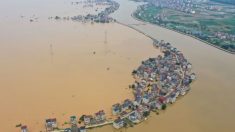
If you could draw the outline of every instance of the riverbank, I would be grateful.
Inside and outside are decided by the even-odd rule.
[[[168,27],[155,24],[153,24],[149,22],[147,22],[136,17],[135,16],[133,12],[131,15],[132,18],[133,16],[133,20],[134,19],[141,22],[151,24],[149,25],[154,25],[167,29],[181,34],[191,37],[200,41],[204,43],[214,47],[223,51],[231,54],[235,54],[235,52],[234,52],[227,50],[224,49],[220,47],[210,43],[206,41],[192,35],[181,32],[180,31],[169,28]]]

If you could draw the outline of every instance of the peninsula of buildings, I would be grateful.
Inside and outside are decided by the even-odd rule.
[[[137,19],[159,25],[166,28],[188,35],[198,39],[218,48],[233,54],[235,54],[235,16],[234,12],[235,8],[235,5],[231,4],[225,4],[213,2],[212,0],[135,0],[138,1],[143,1],[147,2],[146,4],[139,6],[137,10],[133,15]]]
[[[155,48],[159,48],[163,55],[159,55],[155,58],[150,58],[142,62],[140,66],[132,72],[135,82],[129,86],[133,91],[134,99],[125,99],[122,103],[118,103],[114,104],[111,108],[112,112],[112,118],[107,118],[103,109],[99,111],[93,115],[81,115],[78,119],[77,116],[70,116],[69,122],[66,122],[62,125],[69,125],[71,126],[65,129],[58,128],[58,123],[56,118],[48,119],[45,120],[45,128],[47,132],[86,132],[86,128],[87,129],[98,127],[106,125],[112,125],[116,129],[120,129],[124,127],[132,127],[137,124],[147,119],[150,114],[155,112],[156,114],[160,110],[165,110],[170,103],[174,103],[179,96],[184,96],[190,89],[190,85],[192,81],[196,79],[196,75],[192,71],[192,65],[184,56],[182,52],[171,46],[171,44],[163,41],[159,41],[154,39],[153,41],[153,45]],[[23,126],[19,125],[18,127],[21,127],[21,132],[28,132],[27,126]]]

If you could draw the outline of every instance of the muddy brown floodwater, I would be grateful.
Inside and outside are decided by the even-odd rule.
[[[85,24],[68,21],[54,21],[46,19],[51,16],[71,16],[76,15],[83,11],[79,8],[70,5],[71,0],[14,0],[12,1],[0,1],[0,106],[1,110],[0,115],[0,127],[2,132],[17,132],[20,130],[14,126],[20,123],[28,125],[30,131],[34,132],[44,130],[44,119],[50,117],[56,117],[61,125],[66,120],[72,115],[91,114],[101,109],[105,110],[107,114],[110,114],[110,109],[112,104],[122,101],[127,98],[132,98],[132,91],[128,89],[128,85],[134,81],[131,75],[132,70],[140,64],[142,60],[159,55],[159,51],[153,48],[151,40],[143,35],[130,28],[117,24]],[[157,131],[166,132],[172,131],[181,132],[219,132],[224,131],[229,132],[235,129],[234,115],[235,111],[235,67],[235,59],[234,55],[226,53],[187,36],[176,33],[169,30],[148,24],[136,26],[132,24],[141,23],[130,17],[132,13],[138,5],[133,2],[125,0],[117,0],[121,5],[119,10],[111,16],[122,22],[130,25],[160,40],[163,39],[169,42],[174,46],[181,50],[193,65],[193,70],[197,73],[198,79],[192,84],[192,89],[187,95],[180,99],[159,115],[152,114],[148,120],[132,128],[119,130],[115,130],[110,126],[89,130],[92,132],[109,132],[116,131],[139,132],[153,132]],[[33,22],[28,21],[32,18],[38,18],[38,20]],[[107,32],[107,44],[105,41],[105,32]]]
[[[9,132],[20,131],[15,126],[20,123],[28,125],[30,131],[34,132],[44,130],[44,119],[52,117],[56,117],[60,125],[69,119],[71,115],[81,116],[83,114],[92,114],[104,108],[108,116],[111,112],[111,106],[115,103],[120,102],[127,98],[132,98],[132,92],[128,87],[134,80],[131,75],[132,70],[138,67],[142,60],[156,56],[160,53],[151,45],[152,41],[136,31],[118,24],[85,24],[69,21],[51,21],[38,11],[35,16],[39,17],[38,22],[29,22],[26,16],[32,16],[27,11],[25,17],[21,18],[16,12],[13,16],[9,15],[6,17],[1,12],[0,33],[0,101],[1,110],[0,115],[0,127],[2,132]],[[23,9],[22,14],[27,9]],[[2,3],[1,5],[10,3]]]

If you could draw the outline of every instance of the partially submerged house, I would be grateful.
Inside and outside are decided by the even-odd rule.
[[[77,122],[77,117],[75,116],[70,116],[70,123],[73,124],[77,124],[78,120]]]
[[[80,130],[77,125],[77,124],[72,123],[71,126],[71,132],[80,132]]]
[[[125,100],[124,101],[122,105],[122,111],[125,111],[131,108],[133,108],[133,102],[131,100],[127,99]]]
[[[26,125],[22,126],[21,127],[21,132],[28,132],[28,129]]]
[[[104,110],[102,110],[98,111],[96,114],[95,112],[95,117],[94,117],[97,123],[100,123],[105,121],[106,119],[105,113]]]
[[[134,123],[139,123],[141,119],[141,114],[137,111],[135,111],[131,113],[128,117],[129,120]]]
[[[46,121],[45,127],[46,125],[46,131],[49,132],[54,130],[57,129],[58,125],[57,127],[57,122],[56,118],[49,118],[51,119],[46,119],[45,123]]]
[[[116,105],[115,103],[112,107],[112,113],[113,115],[117,115],[121,113],[122,112],[122,108],[120,104],[118,102]]]
[[[90,125],[91,123],[91,119],[92,121],[93,117],[92,115],[85,115],[84,118],[84,124],[86,125]]]
[[[113,126],[114,128],[119,129],[123,127],[124,127],[124,120],[123,120],[119,118],[115,120],[114,119]]]
[[[86,132],[86,130],[85,126],[81,126],[80,128],[80,132]]]

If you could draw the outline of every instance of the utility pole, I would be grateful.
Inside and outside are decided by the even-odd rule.
[[[107,31],[105,31],[105,38],[104,43],[107,44]]]
[[[53,58],[54,54],[53,50],[53,46],[54,45],[50,44],[50,51],[51,63],[53,63]]]
[[[105,31],[104,45],[104,51],[105,55],[108,54],[109,51],[108,46],[107,42],[108,44],[107,39],[107,31]]]

